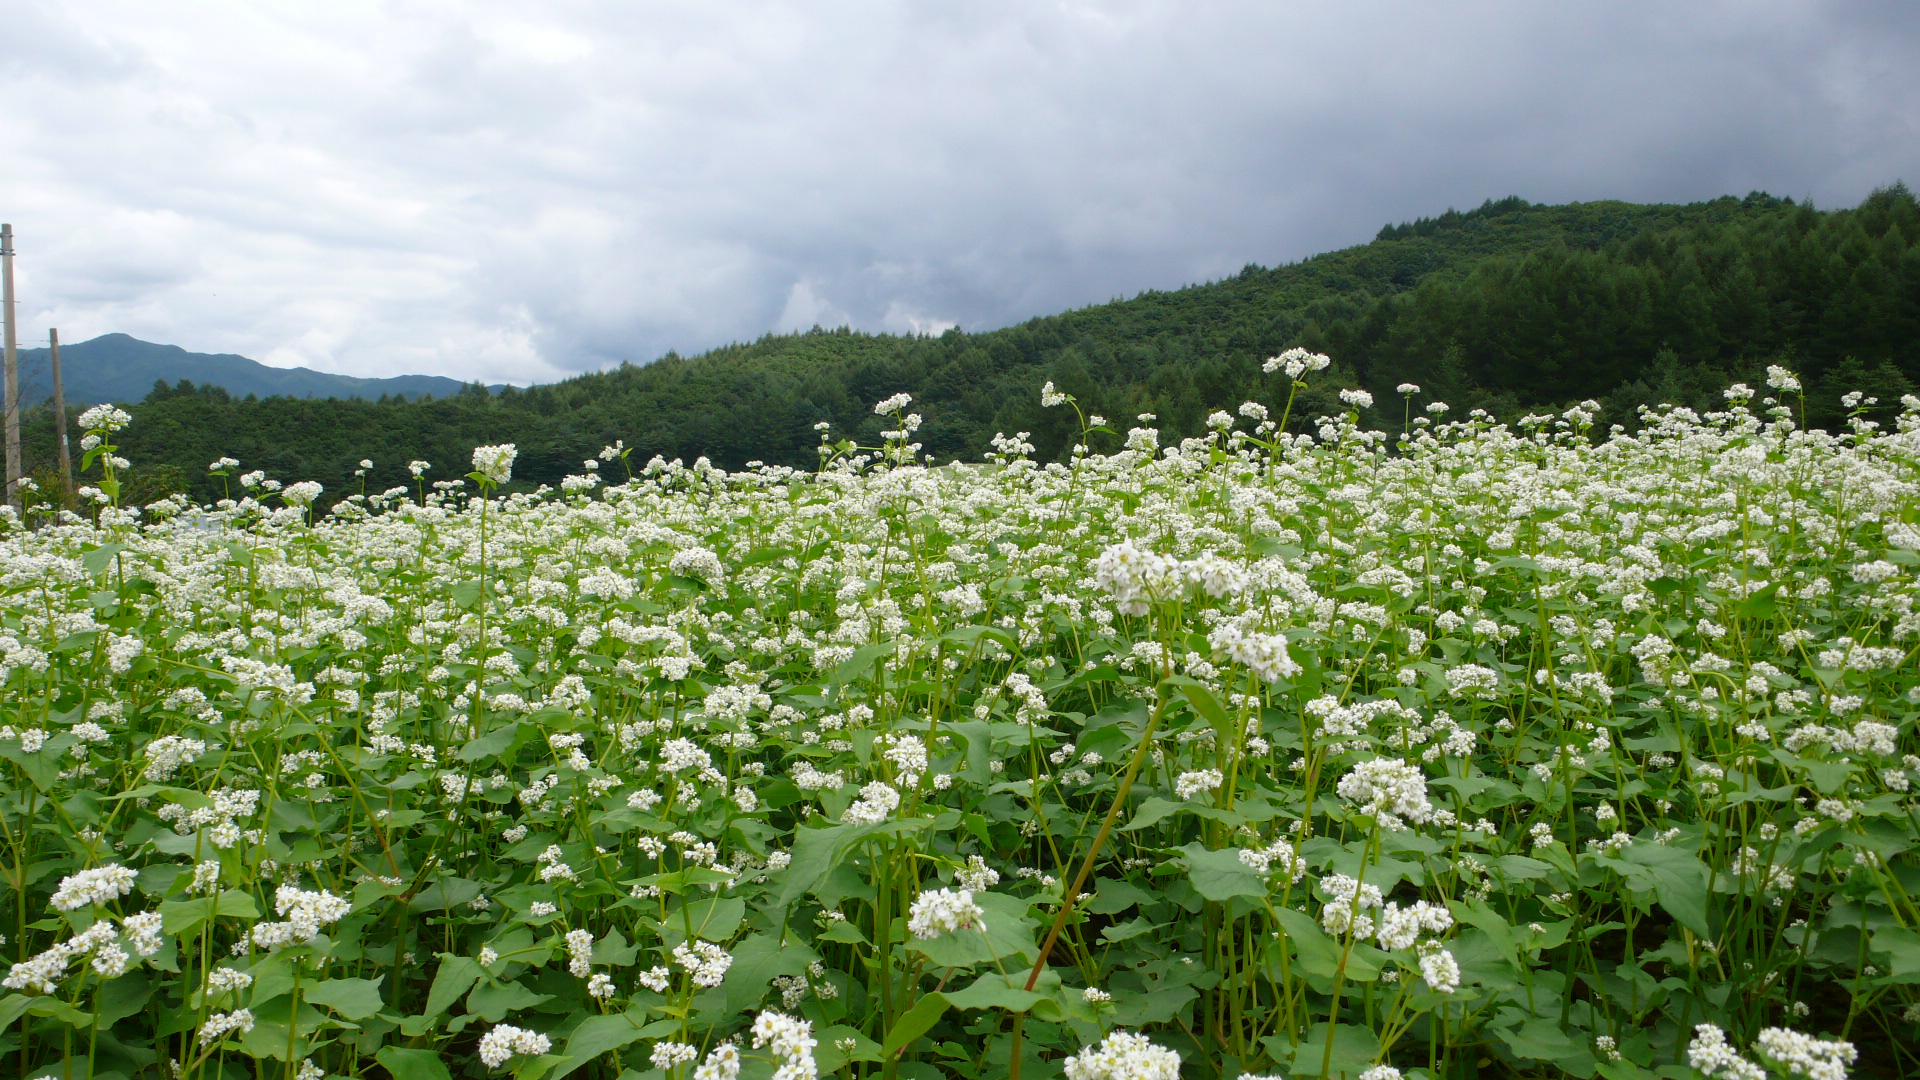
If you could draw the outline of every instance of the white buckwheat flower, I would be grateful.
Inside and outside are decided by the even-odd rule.
[[[1224,775],[1217,769],[1182,772],[1175,780],[1175,795],[1184,800],[1190,800],[1199,795],[1218,789],[1224,782]]]
[[[901,797],[898,791],[882,781],[872,781],[860,789],[861,798],[849,806],[842,816],[842,822],[848,824],[871,824],[886,820],[887,816],[900,805]]]
[[[516,1054],[535,1056],[548,1052],[552,1047],[548,1036],[510,1025],[498,1024],[480,1039],[479,1054],[484,1064],[491,1068],[498,1068]]]
[[[81,871],[63,878],[51,901],[54,908],[61,911],[71,911],[97,904],[102,904],[126,895],[132,890],[138,874],[133,870],[117,864]]]
[[[216,1042],[231,1033],[244,1034],[251,1031],[255,1025],[255,1018],[249,1009],[241,1008],[228,1013],[213,1013],[202,1026],[199,1033],[199,1041],[203,1043]]]
[[[1114,1031],[1096,1047],[1086,1047],[1065,1063],[1065,1074],[1068,1080],[1179,1080],[1180,1058],[1174,1051],[1155,1045],[1144,1036],[1124,1031]]]
[[[163,783],[171,779],[181,766],[196,759],[207,748],[201,740],[169,735],[158,738],[148,743],[143,751],[148,761],[142,775],[147,780],[158,783]]]
[[[798,1019],[776,1011],[764,1011],[757,1016],[751,1029],[752,1045],[755,1049],[766,1047],[783,1062],[783,1070],[775,1075],[796,1079],[818,1075],[812,1052],[817,1043],[811,1034],[811,1022]]]
[[[688,972],[696,985],[707,988],[720,986],[734,959],[721,946],[695,938],[691,943],[683,943],[675,947],[672,954],[675,962]]]
[[[699,1053],[697,1047],[690,1044],[667,1040],[663,1040],[655,1043],[650,1053],[650,1061],[660,1070],[672,1070],[680,1064],[696,1060]]]
[[[162,918],[157,912],[145,911],[126,917],[122,923],[123,932],[138,955],[144,957],[151,957],[159,952],[163,944],[161,936]]]
[[[1704,1023],[1696,1026],[1695,1036],[1688,1045],[1688,1063],[1693,1068],[1716,1080],[1766,1080],[1766,1070],[1743,1058],[1727,1043],[1724,1031],[1714,1024]]]
[[[1437,992],[1451,994],[1458,989],[1461,979],[1461,973],[1457,962],[1450,951],[1430,941],[1422,944],[1419,963],[1423,979]]]
[[[1840,1040],[1824,1040],[1785,1028],[1769,1027],[1759,1033],[1756,1043],[1760,1055],[1785,1069],[1790,1076],[1804,1076],[1812,1080],[1846,1080],[1849,1065],[1857,1059],[1857,1049],[1852,1043]]]
[[[915,938],[925,940],[937,938],[945,934],[970,929],[983,929],[984,911],[973,900],[972,891],[941,888],[923,893],[915,899],[911,907],[908,928]]]
[[[510,479],[512,466],[517,456],[516,444],[507,443],[498,445],[482,446],[474,448],[472,459],[473,471],[482,475],[495,484],[504,484]]]
[[[1407,828],[1403,819],[1422,824],[1433,818],[1433,808],[1428,799],[1426,778],[1418,768],[1395,759],[1380,758],[1360,763],[1338,782],[1337,789],[1340,796],[1356,804],[1358,812],[1373,817],[1385,829],[1397,831]]]

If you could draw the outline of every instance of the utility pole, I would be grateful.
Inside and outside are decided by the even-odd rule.
[[[53,401],[56,419],[57,437],[57,458],[60,477],[62,509],[74,509],[74,483],[71,468],[68,431],[69,425],[64,400],[57,329],[49,329],[49,335]]]
[[[22,474],[21,448],[19,430],[20,406],[18,398],[17,348],[13,264],[13,232],[10,224],[0,223],[0,305],[4,305],[4,408],[6,475],[6,498],[17,514],[22,511],[22,496],[19,485]]]

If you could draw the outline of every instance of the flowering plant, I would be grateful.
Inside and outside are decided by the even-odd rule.
[[[929,468],[904,394],[879,403],[880,445],[830,448],[817,472],[662,461],[560,492],[509,494],[515,447],[478,447],[469,478],[355,497],[358,513],[310,518],[319,487],[248,471],[215,507],[117,508],[54,527],[0,537],[0,1039],[18,1075],[337,1076],[1017,1076],[1037,1068],[1074,1077],[1454,1075],[1475,1068],[1606,1077],[1912,1074],[1920,757],[1920,399],[1893,427],[1837,438],[1746,407],[1749,391],[1715,414],[1656,409],[1640,434],[1593,442],[1584,405],[1512,429],[1435,404],[1397,447],[1358,426],[1370,402],[1356,395],[1312,437],[1277,435],[1262,401],[1221,412],[1207,436],[1166,445],[1145,417],[1122,449],[1041,467],[1024,435],[1003,436],[990,463]],[[111,480],[122,412],[88,410],[89,464]],[[1328,366],[1300,350],[1273,365],[1293,383]]]

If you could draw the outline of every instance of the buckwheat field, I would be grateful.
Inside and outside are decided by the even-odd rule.
[[[1043,465],[1016,434],[980,463],[933,466],[918,454],[906,395],[878,404],[895,429],[864,449],[824,432],[818,472],[635,460],[614,445],[556,490],[508,494],[514,447],[476,448],[472,474],[372,494],[237,475],[220,505],[118,506],[117,409],[88,412],[89,514],[7,532],[0,620],[1,1072],[26,1078],[811,1078],[1655,1077],[1896,1076],[1920,1073],[1919,675],[1920,398],[1884,429],[1859,414],[1847,432],[1803,430],[1796,379],[1776,368],[1763,388],[1731,388],[1724,413],[1657,412],[1635,434],[1592,432],[1586,408],[1501,425],[1405,394],[1285,436],[1289,400],[1214,414],[1211,436],[1163,447],[1151,423],[1079,418],[1086,450]],[[1325,363],[1297,350],[1269,362],[1300,381]],[[1367,431],[1361,415],[1387,415],[1407,436]]]

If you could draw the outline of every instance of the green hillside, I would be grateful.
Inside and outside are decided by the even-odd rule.
[[[1374,242],[1275,268],[1249,267],[1226,280],[1075,310],[988,332],[906,337],[818,329],[492,395],[477,387],[452,397],[418,401],[236,400],[223,392],[176,386],[140,402],[122,444],[138,466],[174,465],[206,497],[205,464],[223,453],[281,479],[318,478],[335,494],[357,490],[356,461],[371,457],[373,489],[406,482],[405,462],[426,457],[440,478],[462,474],[472,445],[512,440],[522,448],[516,479],[553,484],[605,444],[623,438],[639,462],[655,454],[736,467],[748,461],[811,465],[819,420],[871,443],[880,427],[870,405],[900,390],[912,393],[926,449],[938,459],[977,459],[995,432],[1029,431],[1046,456],[1064,450],[1071,416],[1038,407],[1038,387],[1049,379],[1124,430],[1138,412],[1153,412],[1168,436],[1197,433],[1208,411],[1252,398],[1275,404],[1286,396],[1285,376],[1261,373],[1263,358],[1301,344],[1337,359],[1295,410],[1296,422],[1332,407],[1341,386],[1367,387],[1379,402],[1368,422],[1394,429],[1403,410],[1393,387],[1410,380],[1460,411],[1481,406],[1501,415],[1593,397],[1603,405],[1602,423],[1633,424],[1638,405],[1664,401],[1711,407],[1727,382],[1784,362],[1807,376],[1810,419],[1832,423],[1842,391],[1860,388],[1892,402],[1920,381],[1920,206],[1905,185],[1893,185],[1850,210],[1825,211],[1759,193],[1679,206],[1601,202],[1544,207],[1513,198],[1381,230]],[[51,457],[50,419],[42,413],[29,435],[39,462]]]

